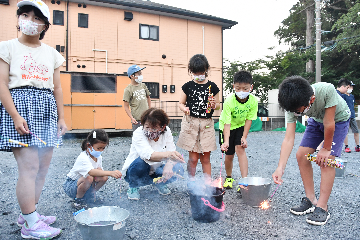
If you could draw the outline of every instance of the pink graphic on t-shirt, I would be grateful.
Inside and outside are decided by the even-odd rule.
[[[26,71],[31,75],[37,73],[41,75],[43,75],[47,73],[48,72],[48,68],[44,65],[40,64],[37,64],[35,60],[32,57],[30,53],[29,52],[29,56],[24,56],[25,59],[23,64],[20,66],[21,70],[25,70]]]

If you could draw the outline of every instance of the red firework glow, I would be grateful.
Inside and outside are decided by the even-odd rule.
[[[260,208],[265,210],[269,208],[270,206],[267,200],[264,201],[260,204]]]
[[[222,178],[221,177],[217,179],[212,182],[212,186],[219,188],[222,188]]]

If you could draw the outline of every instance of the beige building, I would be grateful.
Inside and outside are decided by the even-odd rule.
[[[87,0],[54,1],[44,0],[50,9],[51,17],[50,21],[51,25],[45,36],[43,42],[55,48],[63,55],[66,60],[61,68],[68,129],[85,129],[96,127],[123,129],[131,128],[130,120],[125,124],[117,124],[119,118],[129,120],[122,108],[122,100],[123,90],[130,81],[124,74],[130,65],[136,64],[146,68],[143,72],[144,80],[152,94],[153,106],[160,107],[167,111],[169,115],[175,118],[182,115],[177,106],[182,85],[191,79],[187,71],[187,65],[190,58],[195,54],[201,53],[206,55],[211,66],[210,80],[214,82],[222,89],[223,40],[222,35],[223,31],[234,26],[237,22],[199,13],[155,3],[150,1],[132,0],[103,0],[99,1]],[[17,21],[16,12],[18,0],[0,0],[0,19],[1,23],[0,41],[16,38],[22,34],[16,30]],[[115,113],[105,119],[109,122],[116,124],[97,125],[93,120],[93,126],[74,124],[83,113],[96,119],[96,108],[102,107],[102,119],[111,108]],[[95,99],[112,99],[108,101],[100,100],[101,104]],[[98,84],[102,78],[106,84]],[[220,115],[218,110],[214,115]]]

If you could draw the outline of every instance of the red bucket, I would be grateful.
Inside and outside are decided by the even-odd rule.
[[[192,216],[194,220],[199,222],[208,223],[217,221],[220,217],[220,213],[225,210],[225,205],[223,202],[223,197],[225,192],[222,188],[218,188],[210,186],[206,186],[207,191],[189,191],[190,197],[190,202],[191,206]],[[208,194],[205,193],[208,192]]]

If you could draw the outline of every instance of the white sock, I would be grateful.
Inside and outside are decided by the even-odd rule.
[[[28,227],[30,228],[39,220],[38,215],[36,211],[33,212],[29,214],[22,214],[22,215],[26,222]]]

